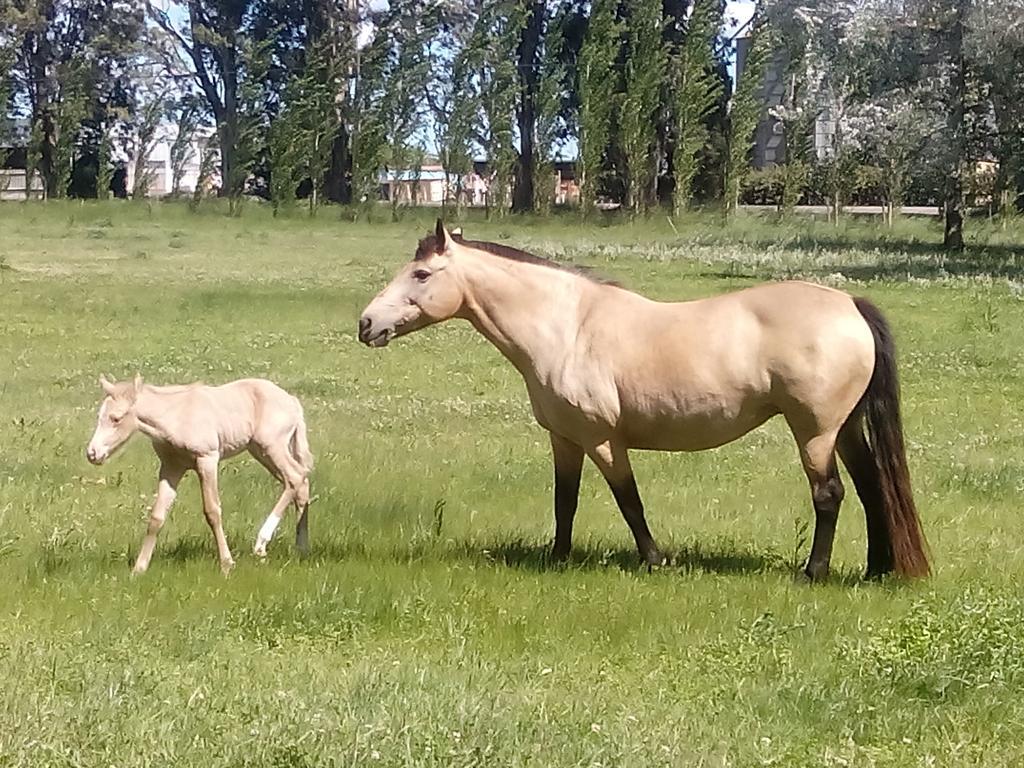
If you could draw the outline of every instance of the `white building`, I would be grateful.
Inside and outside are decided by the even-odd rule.
[[[158,198],[172,193],[173,175],[171,164],[171,148],[177,136],[177,128],[173,123],[160,126],[156,138],[144,162],[143,168],[149,176],[147,196]],[[215,130],[207,126],[198,130],[190,143],[186,160],[184,164],[178,190],[180,194],[190,195],[194,192],[198,181],[204,153],[211,151],[208,147],[209,141]],[[135,186],[137,156],[126,158],[127,174],[126,186],[130,195]],[[208,183],[210,190],[220,187],[219,164],[215,163]]]

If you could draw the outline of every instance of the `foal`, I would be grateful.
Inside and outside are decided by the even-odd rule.
[[[176,496],[177,487],[184,474],[192,468],[199,476],[206,519],[216,540],[222,570],[226,573],[235,565],[222,527],[217,475],[219,462],[248,450],[285,488],[260,530],[254,546],[254,553],[262,558],[287,506],[293,502],[298,513],[296,545],[301,554],[308,552],[309,475],[312,464],[302,406],[297,399],[265,379],[244,379],[215,387],[198,384],[162,387],[145,385],[139,375],[132,381],[113,383],[101,375],[99,382],[106,396],[100,406],[97,426],[86,450],[87,459],[96,466],[105,463],[137,430],[149,437],[160,461],[158,493],[150,514],[148,528],[132,571],[138,575],[149,567],[159,531]]]

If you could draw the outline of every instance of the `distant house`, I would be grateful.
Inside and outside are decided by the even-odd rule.
[[[785,162],[786,146],[783,123],[770,114],[770,108],[782,105],[786,91],[786,75],[787,63],[784,53],[778,52],[766,62],[759,97],[764,109],[756,130],[753,151],[753,165],[758,169]],[[821,104],[814,124],[814,154],[820,159],[827,156],[835,127],[828,104]],[[735,41],[736,51],[736,83],[741,82],[751,45],[751,37],[737,37]]]
[[[404,169],[384,170],[380,172],[381,200],[409,205],[440,205],[444,202],[446,177],[443,167],[438,163],[424,163],[420,169]]]
[[[30,188],[26,195],[26,170],[28,155],[27,149],[31,130],[30,121],[26,118],[18,118],[12,120],[0,121],[0,200],[23,200],[27,198],[37,199],[43,197],[43,185],[41,177],[37,174],[33,174]]]
[[[579,204],[580,198],[580,188],[576,173],[576,162],[560,160],[554,163],[555,180],[554,201],[557,206],[575,206]]]
[[[171,194],[173,190],[173,173],[171,163],[171,148],[177,136],[177,127],[172,124],[165,124],[159,128],[156,138],[143,162],[142,169],[150,176],[146,197],[157,198]],[[212,128],[199,128],[189,143],[188,156],[183,166],[178,192],[190,196],[195,190],[199,177],[204,154],[215,150],[209,149],[209,142],[214,133]],[[138,154],[122,158],[125,163],[127,171],[126,187],[130,195],[135,188],[136,170],[138,166]],[[212,190],[220,186],[219,165],[215,165],[208,185]]]

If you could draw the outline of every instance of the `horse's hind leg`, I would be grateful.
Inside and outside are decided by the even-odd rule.
[[[839,511],[844,495],[844,490],[836,462],[836,431],[807,437],[790,422],[790,426],[797,440],[803,466],[810,484],[813,504],[816,518],[811,551],[805,569],[806,576],[813,581],[823,579],[828,575]]]
[[[293,500],[295,494],[294,489],[286,485],[281,495],[266,519],[259,532],[252,551],[257,557],[264,558],[267,553],[266,549],[278,526],[285,510]]]
[[[838,443],[839,454],[852,479],[865,511],[868,543],[867,548],[867,567],[866,578],[875,578],[891,572],[894,568],[893,557],[884,510],[881,490],[874,458],[864,433],[861,421],[858,417],[849,421],[840,432]]]
[[[652,536],[645,519],[644,510],[626,450],[607,442],[588,450],[587,453],[602,473],[608,483],[623,516],[633,534],[639,552],[647,563],[653,565],[662,565],[665,561]]]
[[[308,480],[301,467],[288,450],[275,445],[258,448],[252,451],[253,455],[277,478],[283,483],[284,487],[281,495],[269,514],[260,530],[254,545],[254,553],[259,557],[266,557],[266,548],[280,523],[286,508],[294,501],[298,507],[302,501],[308,507]]]

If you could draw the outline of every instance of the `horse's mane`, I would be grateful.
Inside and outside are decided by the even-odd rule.
[[[597,275],[587,267],[556,262],[507,245],[492,242],[467,240],[458,234],[450,235],[454,241],[465,247],[483,251],[509,260],[541,266],[577,275],[598,284],[622,287],[617,281]],[[414,260],[422,261],[440,253],[437,237],[432,232],[419,241]]]

